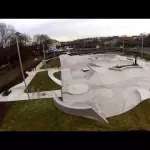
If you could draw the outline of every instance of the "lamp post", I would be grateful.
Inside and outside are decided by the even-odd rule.
[[[141,56],[143,59],[143,35],[145,34],[141,34],[142,40],[142,44],[141,42],[142,46],[142,51]]]
[[[123,55],[124,53],[124,39],[125,35],[121,36],[123,37]]]
[[[45,53],[44,48],[44,43],[41,45],[43,46],[43,50],[44,60],[45,66],[45,70],[47,70],[46,63]]]
[[[17,49],[18,53],[20,66],[23,79],[25,86],[26,92],[27,90],[28,99],[30,100],[29,92],[27,86],[25,79],[24,72],[23,73],[23,68],[21,59],[19,46],[18,41],[18,36],[22,33],[16,32],[15,35],[17,45]]]

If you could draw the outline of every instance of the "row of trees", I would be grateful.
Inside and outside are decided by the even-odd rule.
[[[0,47],[1,47],[5,44],[6,46],[10,46],[15,44],[16,43],[15,38],[15,33],[17,32],[13,26],[12,25],[8,25],[4,23],[0,23]],[[31,41],[31,40],[33,41],[33,45],[40,44],[51,44],[53,42],[53,38],[52,40],[48,35],[44,34],[37,34],[33,36],[33,40],[29,35],[25,34],[21,34],[18,36],[18,40],[20,44],[21,42],[25,47],[26,45],[26,43]]]
[[[16,42],[15,33],[17,32],[15,29],[12,25],[8,25],[4,23],[0,23],[0,68],[1,68],[9,64],[13,64],[16,61],[18,61],[17,47]],[[37,34],[33,36],[33,40],[28,34],[23,33],[18,36],[18,39],[22,61],[26,61],[29,57],[32,57],[33,53],[33,51],[41,51],[41,53],[43,49],[43,45],[44,45],[44,49],[47,49],[48,44],[50,44],[54,41],[48,35],[44,34]],[[32,45],[27,44],[30,42],[31,42],[32,40]]]
[[[60,45],[63,46],[61,47],[68,46],[75,48],[94,48],[98,45],[99,45],[103,43],[96,38],[91,39],[93,38],[87,38],[89,39],[79,39],[69,42],[65,42]]]
[[[101,47],[107,47],[114,46],[118,46],[118,47],[123,45],[123,37],[115,36],[111,37],[109,37],[98,39],[99,38],[94,38],[78,39],[70,42],[66,42],[62,43],[62,46],[70,46],[74,48],[95,48],[98,44]],[[146,47],[150,47],[150,34],[140,34],[137,38],[133,39],[132,38],[128,39],[126,37],[128,36],[124,35],[124,40],[125,38],[124,43],[125,47],[140,47],[141,45],[142,35],[143,37],[143,46]],[[111,41],[114,39],[118,39],[116,43],[115,44],[111,44],[114,42],[111,43]]]

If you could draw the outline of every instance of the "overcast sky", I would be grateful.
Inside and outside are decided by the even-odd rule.
[[[35,34],[45,34],[49,35],[50,38],[53,38],[60,41],[65,41],[77,39],[77,38],[92,37],[106,36],[121,35],[125,34],[126,35],[137,35],[144,32],[146,33],[150,33],[150,19],[0,19],[0,23],[5,23],[13,25],[17,31],[18,30],[20,32],[29,34],[31,37]]]

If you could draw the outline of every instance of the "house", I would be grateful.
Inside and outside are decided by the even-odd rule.
[[[33,45],[33,41],[29,41],[25,43],[27,45],[25,46],[29,46]]]
[[[120,40],[119,38],[115,38],[111,40],[111,44],[113,45],[117,44]]]
[[[124,40],[123,39],[126,41],[130,41],[135,39],[131,36],[132,37],[126,36],[122,37],[124,36],[120,37],[120,40]]]
[[[56,48],[57,50],[57,46],[61,46],[61,43],[57,41],[53,41],[53,43],[49,45],[49,49],[55,50]]]

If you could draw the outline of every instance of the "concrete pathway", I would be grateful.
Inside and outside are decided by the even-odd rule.
[[[60,80],[56,78],[55,78],[53,74],[56,72],[60,71],[60,69],[51,69],[53,70],[48,70],[48,76],[57,84],[61,86],[62,86],[61,81],[62,80]]]
[[[28,97],[28,95],[24,92],[24,88],[20,89],[17,89],[12,91],[10,95],[9,93],[9,96],[1,96],[0,94],[0,102],[12,101],[16,101],[29,100]],[[30,99],[31,100],[40,99],[47,98],[51,98],[53,97],[53,93],[54,93],[59,97],[61,97],[61,91],[59,90],[56,90],[52,91],[43,91],[39,93],[39,96],[37,92],[33,93],[29,93]]]
[[[8,96],[4,96],[0,95],[0,102],[9,101],[15,101],[28,100],[28,96],[27,93],[24,92],[25,88],[24,82],[23,82],[19,84],[18,84],[11,88],[9,89],[12,91]],[[37,92],[33,93],[29,93],[30,99],[32,100],[36,99],[40,98],[38,99],[47,98],[52,98],[53,93],[55,93],[59,98],[61,95],[61,91],[59,90],[55,90],[53,91],[43,91],[38,94]],[[28,85],[38,72],[47,71],[44,69],[40,69],[43,64],[42,65],[42,61],[36,68],[36,70],[31,72],[25,72],[29,75],[28,76],[25,80],[27,85]],[[57,68],[50,68],[46,70],[50,73],[48,74],[54,74],[52,73],[56,72],[60,70]]]

